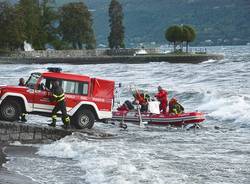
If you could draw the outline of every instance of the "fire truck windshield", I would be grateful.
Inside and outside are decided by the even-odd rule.
[[[41,76],[41,73],[32,73],[27,82],[26,81],[26,86],[29,88],[34,89],[35,86],[38,80]]]

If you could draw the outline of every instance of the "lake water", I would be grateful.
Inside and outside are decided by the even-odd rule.
[[[158,84],[169,91],[169,97],[175,96],[184,106],[186,111],[193,111],[198,110],[206,113],[206,121],[202,123],[203,129],[187,131],[179,129],[157,128],[149,128],[143,129],[135,125],[128,124],[128,131],[121,131],[116,125],[96,123],[94,128],[115,134],[113,138],[103,139],[75,134],[50,144],[40,145],[35,145],[36,149],[21,146],[19,152],[12,151],[9,156],[10,161],[4,165],[10,170],[17,172],[43,184],[57,183],[62,184],[72,184],[76,183],[97,184],[101,183],[110,184],[164,184],[195,183],[212,184],[225,183],[250,184],[250,73],[250,46],[238,46],[236,47],[208,47],[209,52],[224,53],[226,58],[220,61],[210,60],[200,64],[171,64],[164,62],[158,63],[136,64],[71,65],[65,64],[61,65],[64,71],[111,79],[122,83],[121,101],[131,97],[130,88],[146,89],[151,94],[156,93]],[[0,65],[0,84],[17,84],[19,77],[28,77],[31,72],[44,70],[49,66],[58,66],[53,64],[43,65]],[[27,123],[47,123],[48,118],[29,115]]]

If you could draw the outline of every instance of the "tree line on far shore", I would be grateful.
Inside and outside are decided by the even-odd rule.
[[[96,41],[93,26],[93,21],[91,13],[83,2],[68,3],[59,8],[53,8],[51,5],[51,0],[20,0],[15,4],[10,4],[8,1],[0,2],[0,51],[2,50],[11,51],[23,49],[24,40],[30,43],[35,50],[43,50],[49,47],[52,47],[57,50],[76,49],[92,49],[96,48]],[[123,23],[124,14],[123,13],[122,6],[118,0],[111,0],[108,11],[109,17],[110,33],[107,39],[108,40],[109,48],[116,49],[125,48],[124,37],[125,33]],[[176,25],[168,28],[165,33],[165,38],[174,45],[174,52],[179,44],[180,48],[177,50],[183,52],[183,43],[186,42],[186,52],[188,52],[188,46],[190,42],[194,41],[196,34],[193,27],[186,25],[182,25],[180,26]]]
[[[93,26],[93,21],[91,13],[83,2],[68,3],[57,9],[52,7],[50,0],[19,0],[16,4],[12,4],[7,1],[0,2],[0,50],[7,50],[11,51],[21,49],[23,48],[24,41],[30,43],[35,50],[43,50],[51,46],[56,49],[80,49],[84,48],[88,49],[92,49],[96,48],[96,41]],[[111,30],[108,39],[110,48],[124,48],[124,38],[123,15],[121,4],[116,0],[111,0],[109,9],[110,21],[110,26]]]

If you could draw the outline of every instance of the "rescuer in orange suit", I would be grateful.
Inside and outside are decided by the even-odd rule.
[[[167,105],[167,96],[168,94],[166,90],[165,90],[160,86],[158,86],[158,93],[154,96],[156,97],[159,102],[160,100],[160,111],[164,113],[166,113]]]
[[[135,99],[133,103],[136,103],[136,100],[141,106],[141,112],[147,112],[148,110],[148,101],[150,100],[150,96],[146,93],[138,90],[137,89],[133,95]]]
[[[134,93],[135,100],[137,100],[141,106],[142,105],[146,102],[146,101],[143,96],[139,91],[136,91],[135,95]]]

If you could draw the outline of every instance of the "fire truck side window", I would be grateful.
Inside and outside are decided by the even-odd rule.
[[[72,94],[87,95],[88,95],[88,83],[73,81],[69,81],[63,80],[61,86],[62,84],[62,87],[65,93]]]
[[[26,86],[30,88],[30,89],[34,89],[35,86],[37,82],[41,75],[40,73],[32,73],[27,82],[26,81]]]
[[[53,79],[47,78],[43,78],[40,83],[38,87],[38,90],[51,90],[52,86],[51,80]]]
[[[81,94],[86,95],[88,94],[88,83],[79,83],[79,92],[77,93]]]

